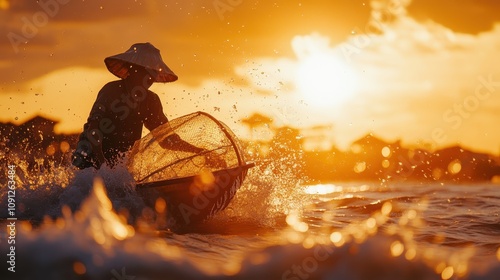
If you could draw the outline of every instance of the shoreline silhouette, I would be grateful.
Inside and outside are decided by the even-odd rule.
[[[319,183],[337,181],[381,181],[385,182],[396,181],[453,182],[500,182],[500,157],[491,154],[475,152],[457,145],[449,146],[432,151],[422,148],[403,147],[400,140],[388,142],[370,133],[352,142],[349,150],[343,151],[332,145],[329,149],[317,151],[304,149],[304,140],[299,129],[288,127],[274,127],[270,125],[271,119],[259,114],[241,121],[252,130],[259,126],[265,125],[273,132],[273,137],[269,140],[242,139],[242,143],[249,159],[256,162],[261,170],[277,168],[288,168],[293,176],[305,178],[309,182]],[[26,161],[30,171],[50,170],[51,167],[71,165],[71,151],[76,148],[79,133],[67,134],[56,134],[54,128],[58,121],[38,115],[18,125],[8,122],[0,123],[0,146],[4,152],[0,160],[4,166],[15,154],[17,159]]]

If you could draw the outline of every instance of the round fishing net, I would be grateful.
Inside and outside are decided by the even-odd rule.
[[[137,183],[146,183],[198,175],[202,171],[208,170],[213,172],[219,170],[238,167],[245,164],[237,138],[227,126],[210,115],[203,112],[197,112],[171,120],[165,124],[154,129],[146,136],[136,142],[131,150],[129,157],[128,168],[133,175]]]

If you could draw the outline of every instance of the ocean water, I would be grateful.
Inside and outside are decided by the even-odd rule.
[[[12,220],[7,220],[8,197],[6,180],[2,180],[0,211],[2,227],[0,233],[1,279],[204,279],[500,279],[500,186],[490,183],[465,184],[404,182],[334,182],[327,184],[307,185],[290,174],[281,174],[257,167],[251,170],[245,182],[228,208],[206,223],[194,226],[182,234],[169,231],[157,210],[146,208],[135,193],[133,179],[125,168],[77,171],[68,167],[60,167],[29,176],[21,162],[15,169],[16,190],[15,195],[15,232],[10,231]],[[14,244],[15,268],[8,262],[11,257]],[[13,235],[16,244],[9,243]]]

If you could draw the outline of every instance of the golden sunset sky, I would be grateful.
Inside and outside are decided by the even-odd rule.
[[[344,149],[352,141],[370,132],[389,141],[401,139],[404,145],[429,145],[435,148],[457,143],[473,150],[498,154],[500,148],[500,0],[430,0],[368,1],[346,0],[301,1],[211,0],[187,1],[93,0],[0,0],[0,121],[22,122],[37,114],[58,120],[57,132],[80,132],[100,87],[116,78],[106,70],[103,61],[105,57],[126,51],[135,42],[150,42],[160,50],[164,60],[179,77],[177,82],[166,84],[155,84],[151,89],[160,95],[167,117],[172,118],[200,110],[214,114],[244,138],[250,134],[240,120],[256,112],[272,117],[277,126],[286,125],[299,128],[331,124],[331,131],[326,132],[332,144]]]

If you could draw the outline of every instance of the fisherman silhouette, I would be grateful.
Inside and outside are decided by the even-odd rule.
[[[84,126],[76,149],[73,155],[72,164],[81,169],[92,167],[98,169],[106,162],[110,167],[114,167],[123,154],[131,148],[135,141],[141,138],[143,125],[150,131],[161,125],[168,123],[168,119],[164,114],[161,102],[157,94],[149,90],[150,86],[155,82],[172,82],[178,80],[177,76],[163,61],[159,50],[149,43],[138,43],[131,46],[126,52],[105,58],[105,63],[109,71],[121,79],[107,83],[100,91]],[[189,151],[199,153],[205,150],[194,146],[184,141],[177,134],[173,134],[160,144],[164,148]]]

